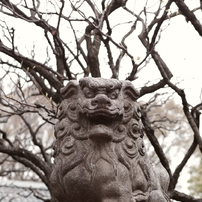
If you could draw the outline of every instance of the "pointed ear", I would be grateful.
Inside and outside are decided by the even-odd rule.
[[[138,90],[134,88],[133,84],[129,81],[123,81],[123,85],[122,89],[123,89],[124,98],[130,97],[133,101],[136,101],[138,99],[139,95],[140,95]]]
[[[61,95],[63,99],[67,99],[72,97],[73,95],[77,96],[78,91],[79,87],[79,85],[78,81],[74,80],[71,80],[66,86],[62,88],[60,92],[61,92]]]

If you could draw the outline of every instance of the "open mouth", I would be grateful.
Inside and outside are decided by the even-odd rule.
[[[97,109],[90,113],[87,113],[87,115],[90,125],[95,125],[102,124],[111,128],[114,128],[114,124],[118,122],[120,122],[122,116],[117,112],[119,111],[110,111],[103,109]]]
[[[101,108],[94,110],[89,110],[84,114],[84,118],[87,118],[87,123],[89,130],[89,138],[95,140],[100,140],[109,141],[113,139],[113,133],[117,127],[118,127],[121,122],[122,118],[122,115],[120,115],[118,110],[110,111],[102,108],[100,109]]]
[[[87,116],[92,117],[101,115],[99,116],[105,116],[111,118],[115,118],[118,114],[118,110],[109,110],[105,108],[96,108],[98,109],[88,110],[89,111],[85,114],[87,114]]]

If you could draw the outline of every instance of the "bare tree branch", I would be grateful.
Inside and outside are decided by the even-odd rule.
[[[158,141],[154,134],[154,130],[150,127],[150,123],[149,123],[147,115],[143,108],[142,109],[142,121],[144,125],[146,134],[154,148],[159,158],[161,163],[165,168],[171,177],[171,172],[168,160],[167,159]]]
[[[174,0],[174,1],[178,7],[181,13],[185,16],[186,20],[191,22],[195,29],[199,34],[201,37],[202,35],[202,26],[201,24],[192,11],[190,11],[186,4],[185,4],[183,0]]]
[[[180,164],[178,165],[173,174],[171,180],[169,187],[169,190],[174,190],[176,186],[178,179],[182,170],[191,156],[195,150],[197,146],[197,142],[195,137],[194,140],[187,152]]]
[[[18,157],[26,159],[26,161],[31,163],[30,165],[32,164],[36,166],[41,170],[43,171],[45,175],[49,176],[50,174],[51,169],[48,164],[47,164],[40,159],[40,158],[29,151],[21,148],[9,147],[7,147],[3,145],[1,145],[0,150],[0,152],[8,154],[15,158],[16,157]],[[34,168],[30,166],[33,170]]]
[[[172,198],[175,200],[185,202],[202,202],[202,199],[196,199],[193,197],[177,191],[174,191],[172,194]]]

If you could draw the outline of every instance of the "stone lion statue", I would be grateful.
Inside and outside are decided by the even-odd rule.
[[[161,181],[159,176],[155,173],[146,153],[143,141],[144,130],[141,120],[141,111],[136,101],[138,97],[138,92],[129,81],[120,81],[115,79],[91,78],[86,77],[79,81],[70,81],[61,91],[63,100],[59,107],[58,121],[55,127],[55,132],[56,140],[54,148],[54,153],[55,161],[51,178],[51,186],[53,187],[55,200],[57,202],[166,202],[170,201],[166,193],[169,182],[167,171],[161,172]]]

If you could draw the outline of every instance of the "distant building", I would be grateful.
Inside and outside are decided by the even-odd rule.
[[[47,188],[44,184],[39,182],[25,181],[16,181],[4,180],[0,180],[0,201],[3,202],[42,202],[42,200],[35,197],[35,195],[40,197],[44,199],[49,199],[50,197],[50,195]]]

